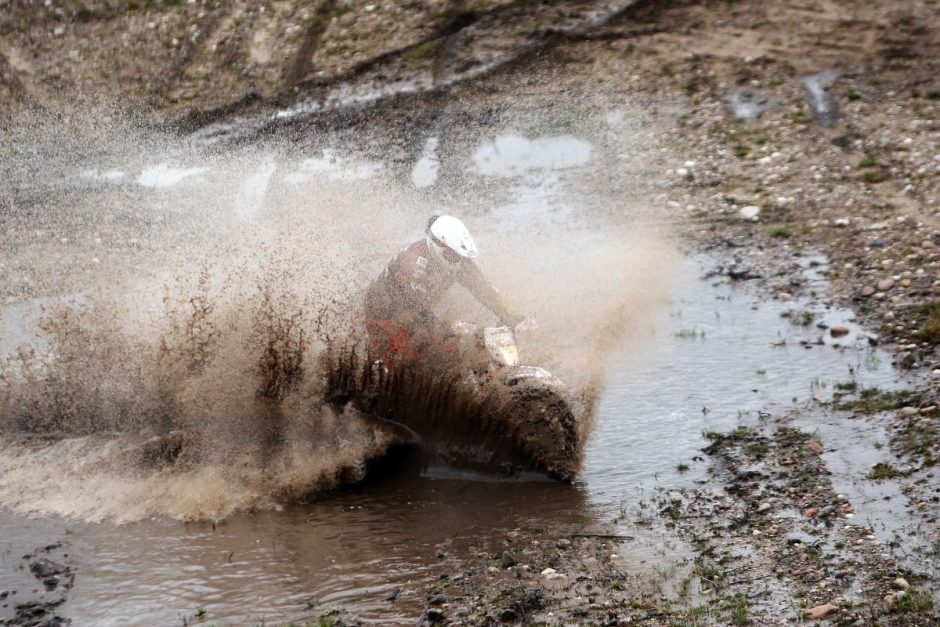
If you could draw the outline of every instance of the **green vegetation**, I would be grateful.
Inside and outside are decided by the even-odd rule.
[[[801,124],[805,124],[810,122],[811,118],[803,111],[796,111],[791,114],[791,119],[794,123]]]
[[[858,389],[858,383],[855,381],[851,381],[845,382],[836,383],[834,387],[836,391],[848,393],[855,393]]]
[[[766,443],[760,442],[756,442],[747,445],[744,449],[744,451],[748,456],[759,459],[763,458],[769,451],[769,448]]]
[[[902,474],[889,464],[881,463],[876,463],[865,477],[871,480],[880,480],[894,478],[900,476]]]
[[[853,101],[857,101],[862,99],[862,97],[860,93],[854,90],[850,90],[847,94],[847,96],[848,100]]]
[[[683,463],[679,463],[676,467],[677,471],[681,473],[687,472],[690,468],[687,464]]]
[[[776,227],[770,231],[770,236],[777,238],[790,238],[792,235],[792,231],[787,227]]]
[[[858,168],[868,168],[876,166],[878,163],[878,161],[872,157],[866,157],[859,161]]]
[[[929,592],[912,588],[906,591],[896,602],[894,609],[897,612],[928,612],[932,610],[934,606],[933,597]]]
[[[873,184],[882,182],[888,179],[888,174],[883,170],[879,169],[865,172],[862,178],[867,183]]]
[[[428,41],[408,50],[402,55],[405,60],[413,62],[432,59],[437,55],[440,45],[439,41]]]
[[[940,457],[935,455],[935,446],[940,443],[940,425],[934,421],[913,420],[905,422],[902,428],[892,434],[891,441],[894,450],[901,452],[918,460],[923,468],[934,466],[940,461]]]
[[[736,144],[733,150],[736,157],[742,158],[746,157],[750,152],[749,148],[741,144]]]
[[[920,305],[914,309],[914,317],[922,327],[917,331],[916,336],[918,340],[935,345],[940,344],[940,301]]]
[[[903,390],[897,391],[884,391],[877,388],[865,388],[860,391],[857,399],[836,403],[834,408],[861,414],[873,414],[899,408],[909,398],[911,393]]]
[[[743,440],[752,437],[756,435],[756,431],[752,428],[743,425],[738,427],[733,431],[727,434],[723,434],[718,432],[710,431],[703,432],[703,437],[711,441],[722,441],[720,440],[734,441]]]
[[[814,321],[814,314],[809,311],[803,311],[799,312],[794,310],[789,310],[781,313],[781,317],[789,320],[793,324],[800,326],[808,326]]]

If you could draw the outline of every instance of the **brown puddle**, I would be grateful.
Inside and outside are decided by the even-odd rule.
[[[530,532],[546,523],[581,529],[590,516],[583,488],[555,482],[506,482],[420,477],[417,461],[405,459],[384,467],[380,478],[349,490],[319,498],[313,503],[251,514],[237,514],[218,524],[153,520],[115,528],[109,525],[27,520],[7,515],[0,516],[0,535],[4,536],[3,572],[15,574],[21,555],[52,536],[64,537],[79,575],[64,610],[77,624],[125,624],[130,617],[151,624],[171,624],[203,607],[208,621],[250,623],[313,619],[339,606],[353,612],[360,619],[377,624],[412,622],[425,605],[424,588],[442,576],[460,576],[460,560],[475,551],[497,551],[507,531],[520,528]],[[0,579],[0,589],[15,588],[21,583],[5,574]]]

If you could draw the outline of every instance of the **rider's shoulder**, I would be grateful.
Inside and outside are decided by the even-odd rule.
[[[423,239],[417,240],[405,246],[399,254],[413,260],[421,256],[426,257],[428,256],[428,252],[426,240]]]

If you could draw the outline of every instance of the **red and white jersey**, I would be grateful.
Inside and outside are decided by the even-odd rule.
[[[367,298],[370,317],[391,319],[429,311],[438,303],[448,289],[456,282],[468,289],[477,299],[503,320],[510,321],[515,314],[496,289],[487,282],[479,267],[473,259],[461,257],[459,263],[449,263],[431,250],[427,239],[421,239],[406,246],[388,263],[381,274],[371,284]]]

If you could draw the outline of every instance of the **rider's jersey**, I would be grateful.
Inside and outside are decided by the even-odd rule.
[[[402,249],[386,266],[381,274],[371,283],[367,297],[367,314],[373,318],[406,320],[425,315],[438,303],[448,289],[456,282],[468,289],[474,297],[496,314],[505,323],[511,322],[516,314],[497,290],[486,281],[478,265],[471,259],[462,257],[458,263],[451,264],[430,250],[427,238],[413,242]]]

